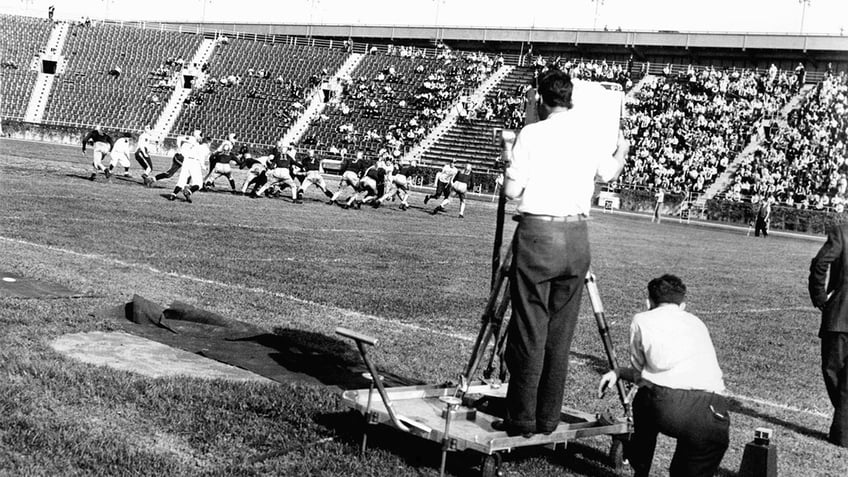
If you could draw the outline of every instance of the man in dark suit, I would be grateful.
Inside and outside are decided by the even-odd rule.
[[[811,263],[809,281],[809,292],[813,305],[822,310],[822,321],[819,333],[822,349],[822,370],[827,391],[835,411],[828,439],[833,444],[848,448],[848,265],[848,251],[846,247],[846,237],[848,233],[848,224],[838,224],[830,227],[827,234],[827,240]]]

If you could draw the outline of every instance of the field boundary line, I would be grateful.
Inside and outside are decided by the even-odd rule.
[[[830,418],[829,414],[811,409],[804,409],[793,406],[778,403],[758,398],[727,392],[726,396],[730,398],[742,401],[746,401],[765,406],[772,407],[792,412],[812,415],[817,417]]]
[[[0,241],[4,241],[85,258],[93,259],[126,267],[140,269],[174,278],[226,288],[232,288],[251,293],[264,294],[292,301],[300,304],[318,307],[326,310],[330,310],[356,319],[371,320],[413,330],[442,336],[470,343],[474,342],[475,338],[469,335],[435,329],[381,317],[300,298],[294,296],[257,287],[251,287],[244,285],[227,283],[174,272],[164,271],[149,265],[134,263],[98,254],[78,252],[70,249],[32,242],[24,240],[0,236]],[[828,417],[828,415],[819,411],[799,408],[758,398],[728,392],[727,396],[735,399],[754,403],[765,406],[797,413],[812,415],[818,417]],[[584,364],[580,360],[568,360],[577,365]]]
[[[407,231],[387,232],[381,229],[350,229],[328,228],[313,228],[293,226],[289,227],[284,226],[241,224],[225,224],[210,222],[178,222],[144,221],[145,224],[169,226],[182,226],[224,228],[235,227],[250,230],[267,231],[280,230],[284,231],[303,232],[345,233],[358,234],[378,234],[395,236],[399,235],[416,236],[428,236],[433,234],[429,232],[411,232]],[[80,222],[94,222],[99,223],[108,222],[118,224],[138,225],[140,221],[119,219],[63,217],[57,220]],[[479,235],[468,234],[442,233],[439,237],[466,238],[478,238]],[[9,220],[31,220],[31,217],[12,215],[0,217]]]
[[[161,270],[153,266],[126,261],[98,254],[79,252],[64,248],[17,239],[0,236],[0,240],[27,246],[35,247],[85,258],[98,260],[126,267],[135,268],[175,278],[226,288],[231,288],[250,293],[265,294],[295,302],[304,305],[313,306],[332,311],[355,318],[367,320],[372,320],[407,328],[439,335],[463,341],[473,342],[474,338],[468,335],[423,327],[419,325],[411,324],[330,305],[324,304],[263,288],[229,283]]]

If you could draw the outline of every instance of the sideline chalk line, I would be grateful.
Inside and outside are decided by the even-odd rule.
[[[148,265],[128,262],[98,254],[84,253],[64,248],[0,236],[0,240],[27,246],[44,249],[84,258],[93,259],[126,267],[139,269],[166,276],[224,288],[229,288],[257,294],[264,294],[292,301],[300,304],[321,308],[354,318],[363,320],[376,321],[399,327],[421,332],[438,335],[465,342],[473,343],[476,338],[469,335],[424,327],[419,325],[407,323],[321,303],[262,288],[222,282],[179,273],[164,271]],[[825,413],[810,409],[804,409],[784,404],[753,397],[728,392],[727,396],[732,398],[782,410],[825,418],[830,416]],[[571,364],[586,364],[580,360],[572,360]]]
[[[168,226],[184,226],[218,228],[229,228],[234,227],[248,230],[267,231],[280,230],[284,231],[330,233],[369,234],[378,234],[388,236],[404,235],[409,236],[430,236],[433,232],[420,232],[400,231],[390,232],[380,229],[352,229],[330,228],[314,228],[291,226],[256,225],[250,224],[204,222],[200,221],[192,222],[184,222],[143,221],[144,224]],[[117,224],[138,225],[140,221],[105,218],[86,218],[62,217],[54,220],[77,222],[94,222],[99,223],[108,222]],[[440,233],[440,237],[465,238],[478,239],[480,235],[448,233]],[[5,220],[33,220],[33,217],[27,217],[15,215],[0,217]]]

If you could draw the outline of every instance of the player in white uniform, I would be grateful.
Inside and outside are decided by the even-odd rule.
[[[155,180],[151,177],[152,171],[152,160],[150,156],[150,146],[152,142],[152,139],[149,126],[145,126],[143,132],[139,135],[134,156],[142,169],[142,174],[141,176],[145,186],[150,186]]]
[[[203,173],[210,154],[210,150],[208,145],[209,141],[208,137],[201,138],[201,134],[199,130],[195,130],[192,136],[178,136],[177,141],[181,153],[184,157],[183,164],[174,190],[168,197],[169,200],[174,200],[181,191],[185,198],[186,202],[191,203],[191,195],[199,190],[202,184]]]
[[[425,195],[424,202],[426,205],[430,199],[437,199],[440,197],[447,199],[451,190],[451,184],[458,170],[455,166],[455,160],[451,160],[450,164],[446,164],[436,176],[436,189],[434,195]]]
[[[131,134],[127,133],[122,133],[114,142],[112,149],[109,154],[111,160],[108,168],[109,174],[107,175],[112,175],[115,167],[117,165],[124,168],[123,176],[127,177],[131,176],[129,171],[130,165],[129,156],[131,148],[130,137],[131,139]]]
[[[460,204],[459,218],[464,218],[464,214],[466,205],[466,195],[469,190],[473,188],[473,183],[472,168],[471,164],[466,164],[465,168],[455,174],[451,183],[451,193],[459,198]],[[434,214],[445,211],[451,200],[449,195],[432,212]]]

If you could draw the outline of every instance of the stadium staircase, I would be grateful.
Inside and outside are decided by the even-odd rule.
[[[31,94],[24,118],[27,123],[41,123],[46,109],[48,99],[55,80],[55,76],[63,72],[65,62],[61,54],[69,29],[69,24],[65,22],[59,22],[53,24],[44,53],[32,59],[31,68],[39,72]],[[55,60],[58,64],[55,74],[42,73],[41,62],[45,59]]]
[[[326,104],[323,100],[323,93],[319,88],[312,96],[307,107],[304,112],[283,136],[282,141],[285,144],[296,144],[302,137],[309,128],[312,122],[325,109]],[[345,61],[334,74],[330,81],[336,84],[345,76],[350,77],[365,55],[358,53],[351,53]]]
[[[185,101],[191,92],[191,88],[184,88],[183,75],[185,71],[180,71],[175,73],[169,80],[169,84],[174,85],[175,89],[160,116],[157,120],[152,130],[153,141],[157,143],[161,143],[172,129],[179,115]],[[209,61],[215,48],[217,41],[212,39],[204,39],[195,53],[189,64],[203,65]],[[194,86],[199,89],[203,87],[209,75],[198,69],[192,72],[195,77]]]
[[[424,139],[409,151],[404,160],[409,161],[419,161],[441,165],[453,159],[445,155],[425,155],[431,147],[437,143],[445,134],[462,126],[457,124],[459,116],[458,100],[448,114]],[[478,108],[485,100],[488,93],[501,83],[515,68],[514,66],[504,65],[487,78],[471,95],[468,99],[467,111],[472,111]],[[491,143],[492,132],[490,128],[487,133],[483,132],[487,137],[487,141]],[[460,146],[459,150],[464,150],[468,148]]]
[[[696,200],[694,205],[701,208],[705,207],[707,200],[711,199],[726,190],[739,167],[760,147],[760,138],[758,134],[749,143],[712,185],[702,194]],[[790,112],[798,107],[802,99],[808,95],[816,87],[813,85],[805,85],[798,94],[794,95],[778,113],[775,119],[778,126],[782,129],[787,127],[787,117]]]
[[[416,156],[424,163],[438,166],[454,160],[463,163],[470,163],[474,169],[481,172],[491,170],[495,167],[496,158],[500,156],[500,149],[492,140],[492,131],[496,128],[504,128],[506,124],[503,119],[493,117],[490,121],[479,119],[459,123],[454,116],[448,127],[438,135],[438,140],[433,141]],[[478,91],[476,97],[494,96],[499,90],[511,95],[518,87],[529,83],[533,76],[533,68],[505,67],[499,69]]]
[[[636,98],[639,93],[647,81],[654,76],[646,73],[626,94],[626,97],[628,100]]]

